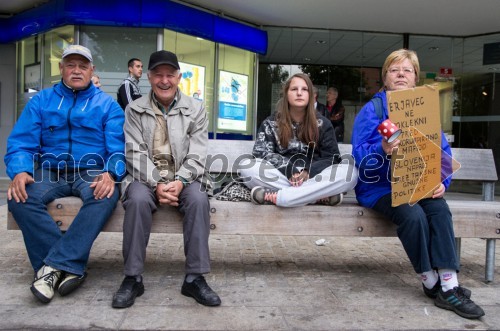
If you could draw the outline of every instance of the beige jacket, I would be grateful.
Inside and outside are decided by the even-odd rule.
[[[172,153],[175,165],[175,175],[184,178],[189,182],[196,181],[204,183],[207,187],[211,188],[210,175],[205,167],[206,163],[208,143],[208,117],[202,102],[186,95],[179,91],[177,103],[167,114],[167,125]],[[162,178],[152,159],[152,155],[154,132],[156,124],[155,114],[151,106],[151,92],[129,104],[125,112],[125,122],[124,126],[126,162],[128,174],[121,184],[122,194],[126,193],[126,188],[134,179],[146,183],[154,189]]]

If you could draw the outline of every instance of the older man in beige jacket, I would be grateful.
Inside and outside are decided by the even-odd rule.
[[[209,202],[206,190],[210,183],[208,173],[205,167],[208,142],[208,119],[203,103],[182,93],[178,88],[181,77],[180,68],[175,54],[167,51],[159,51],[151,54],[148,67],[148,79],[152,87],[151,92],[128,105],[125,111],[126,122],[124,126],[126,145],[127,177],[122,184],[123,204],[125,211],[123,233],[124,279],[119,289],[114,295],[112,304],[113,308],[125,308],[133,305],[136,298],[144,293],[144,286],[142,280],[146,251],[152,224],[152,215],[160,204],[177,207],[183,215],[184,250],[186,258],[184,283],[180,292],[207,306],[218,306],[222,301],[206,282],[203,274],[210,272],[210,262],[208,240],[210,230],[209,219]]]

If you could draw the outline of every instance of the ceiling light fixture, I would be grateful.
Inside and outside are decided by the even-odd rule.
[[[438,51],[439,49],[439,47],[435,46],[431,46],[433,47],[429,47],[428,50],[431,51]]]
[[[302,59],[305,61],[308,62],[312,61],[311,60],[311,58],[306,57]]]
[[[326,41],[324,40],[316,40],[316,43],[319,44],[326,44]]]

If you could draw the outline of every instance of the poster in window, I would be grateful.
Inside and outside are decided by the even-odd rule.
[[[24,92],[37,92],[41,90],[41,68],[40,63],[36,63],[36,64],[25,65],[24,70]]]
[[[219,78],[219,113],[217,127],[220,129],[235,131],[246,131],[247,125],[248,88],[248,77],[249,76],[221,70]]]
[[[205,100],[205,67],[197,65],[187,63],[179,62],[180,67],[182,75],[182,78],[179,84],[180,90],[185,94],[191,96],[196,99],[201,100]]]

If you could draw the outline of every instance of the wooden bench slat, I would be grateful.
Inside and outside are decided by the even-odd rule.
[[[304,208],[281,208],[269,205],[256,206],[248,202],[230,202],[211,199],[211,224],[216,227],[212,230],[212,234],[231,235],[235,234],[246,235],[305,235],[338,236],[391,237],[396,236],[396,228],[392,223],[373,211],[358,205],[352,200],[336,207],[317,205],[311,205]],[[474,201],[462,201],[448,200],[449,205],[452,210],[456,237],[492,238],[500,240],[500,203],[496,202]],[[152,231],[158,233],[182,233],[182,219],[180,213],[174,208],[162,205],[154,215],[154,219]],[[74,197],[69,197],[57,200],[48,205],[48,209],[56,222],[61,222],[60,227],[63,231],[67,229],[81,205],[81,200]],[[122,228],[124,212],[123,207],[119,205],[103,230],[111,232],[121,232]],[[8,229],[14,229],[18,228],[10,213],[8,219]]]

